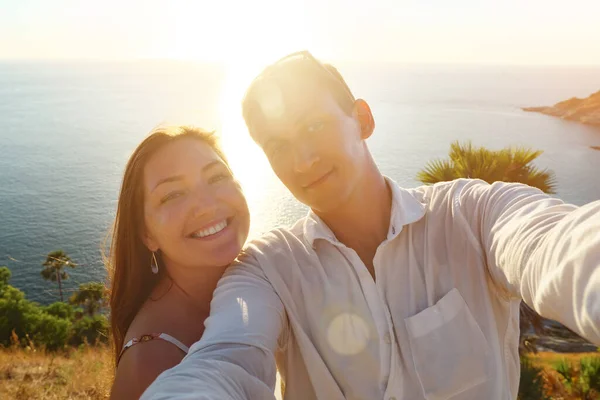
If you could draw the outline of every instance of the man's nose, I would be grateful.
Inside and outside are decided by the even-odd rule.
[[[294,168],[297,173],[304,173],[310,171],[313,167],[319,160],[319,157],[315,149],[308,145],[304,144],[296,144],[294,150]]]

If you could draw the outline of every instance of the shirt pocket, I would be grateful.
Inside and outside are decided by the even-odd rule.
[[[490,347],[484,335],[458,290],[454,288],[434,305],[413,316],[404,319],[406,326],[416,372],[421,384],[425,398],[429,400],[441,400],[448,399],[488,380],[490,373]]]

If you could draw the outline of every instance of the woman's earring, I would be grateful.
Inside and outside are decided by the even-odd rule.
[[[155,252],[152,252],[151,267],[152,273],[154,274],[158,274],[158,263],[155,254]]]

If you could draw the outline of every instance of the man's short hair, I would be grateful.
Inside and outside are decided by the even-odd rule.
[[[287,56],[264,69],[253,81],[248,88],[242,101],[242,108],[243,116],[247,126],[250,127],[250,122],[256,118],[257,114],[264,113],[260,104],[260,92],[258,88],[266,83],[272,83],[284,86],[281,81],[292,78],[293,81],[302,80],[315,83],[329,92],[340,107],[346,113],[351,114],[355,102],[355,98],[341,74],[333,65],[321,63],[308,52],[299,52]]]

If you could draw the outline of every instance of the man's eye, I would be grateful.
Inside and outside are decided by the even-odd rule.
[[[219,173],[209,178],[209,182],[210,184],[217,183],[224,180],[231,178],[231,175],[224,173]]]
[[[313,123],[312,123],[307,126],[307,131],[311,133],[317,132],[322,130],[325,126],[325,123],[322,121],[317,121]]]
[[[269,155],[270,156],[274,156],[279,154],[285,150],[286,146],[286,144],[284,143],[276,143],[271,145],[270,145],[267,152]]]
[[[175,192],[171,192],[162,198],[161,197],[160,203],[163,204],[167,202],[175,199],[183,195],[184,194],[183,191],[173,191]]]

